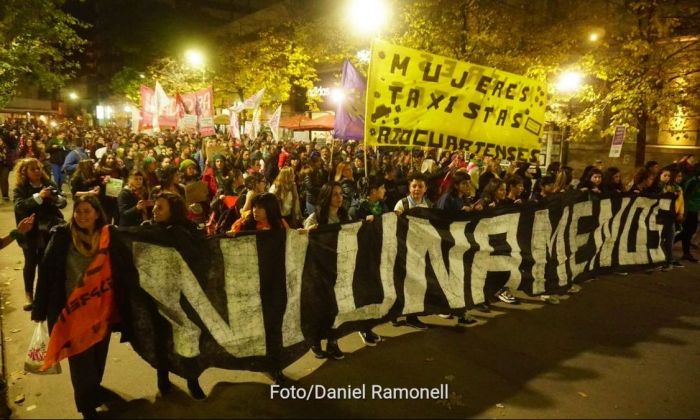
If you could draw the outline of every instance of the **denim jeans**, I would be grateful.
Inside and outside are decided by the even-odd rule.
[[[52,162],[51,166],[53,179],[60,191],[62,188],[62,186],[64,178],[63,174],[61,170],[61,165],[53,164]]]

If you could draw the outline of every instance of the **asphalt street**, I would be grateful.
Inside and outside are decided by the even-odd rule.
[[[356,333],[340,340],[340,346],[347,354],[343,361],[318,361],[309,353],[284,371],[307,391],[315,385],[340,388],[351,386],[422,387],[448,386],[449,398],[436,400],[380,400],[376,399],[291,401],[271,397],[271,381],[261,373],[208,369],[200,379],[208,398],[201,402],[190,399],[183,378],[172,377],[177,390],[163,397],[158,394],[155,371],[128,346],[113,336],[103,385],[116,393],[105,414],[108,418],[192,418],[283,417],[334,418],[358,417],[549,418],[700,418],[700,264],[667,272],[635,273],[627,277],[606,276],[585,284],[579,294],[563,297],[560,305],[551,305],[517,294],[525,300],[519,307],[496,303],[491,314],[476,314],[480,324],[467,328],[455,327],[455,321],[432,316],[423,318],[434,326],[426,332],[383,324],[374,330],[386,338],[376,348],[365,347]],[[22,254],[16,243],[0,252],[0,271],[4,372],[8,386],[7,397],[13,418],[77,418],[66,361],[62,375],[41,376],[23,373],[23,361],[34,326],[23,309]],[[14,222],[12,204],[0,204],[0,235],[8,234]]]

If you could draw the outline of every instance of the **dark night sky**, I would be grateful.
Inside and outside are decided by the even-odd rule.
[[[108,83],[113,74],[126,65],[141,70],[156,58],[167,56],[176,56],[190,46],[206,47],[209,43],[213,31],[225,24],[274,3],[279,0],[79,0],[68,0],[65,7],[66,11],[92,27],[79,30],[80,35],[89,42],[80,58],[82,68],[80,74],[95,83],[102,85]]]

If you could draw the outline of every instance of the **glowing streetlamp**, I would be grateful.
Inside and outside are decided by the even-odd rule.
[[[561,74],[556,83],[555,88],[558,92],[566,94],[573,94],[578,91],[579,91],[582,85],[583,76],[580,72],[574,71],[568,71]],[[565,165],[568,160],[568,152],[571,133],[571,123],[570,121],[573,111],[572,105],[573,95],[567,101],[567,107],[566,124],[564,128],[560,150],[560,162]],[[548,144],[548,155],[551,154],[549,143]]]
[[[342,102],[345,98],[346,96],[344,90],[341,88],[333,88],[330,93],[331,99],[335,104]]]
[[[79,97],[76,92],[72,91],[68,94],[69,99],[73,101],[76,101]]]
[[[201,69],[202,73],[202,83],[206,82],[205,81],[205,61],[203,53],[201,51],[194,49],[190,49],[185,52],[185,57],[187,62],[192,68],[197,69]]]
[[[359,61],[363,63],[369,63],[371,57],[371,53],[369,49],[364,49],[357,52],[356,56]]]
[[[371,34],[378,35],[382,28],[389,19],[390,12],[389,8],[384,0],[349,0],[347,8],[347,16],[349,24],[360,34]]]
[[[145,79],[146,76],[143,74],[139,74],[139,78],[141,79]]]
[[[555,87],[557,91],[564,93],[574,93],[580,89],[583,78],[582,73],[575,71],[567,71],[560,76],[556,83]]]
[[[600,34],[597,33],[597,32],[593,32],[589,34],[589,41],[592,42],[597,42],[600,38]]]
[[[185,57],[188,63],[191,67],[199,69],[204,67],[204,56],[200,50],[190,49],[185,52]]]

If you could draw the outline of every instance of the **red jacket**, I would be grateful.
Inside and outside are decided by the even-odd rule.
[[[215,197],[218,189],[218,185],[214,169],[208,165],[202,176],[202,181],[207,183],[210,197]]]
[[[278,168],[281,169],[283,168],[289,158],[291,154],[288,152],[283,148],[279,155],[278,160]]]

